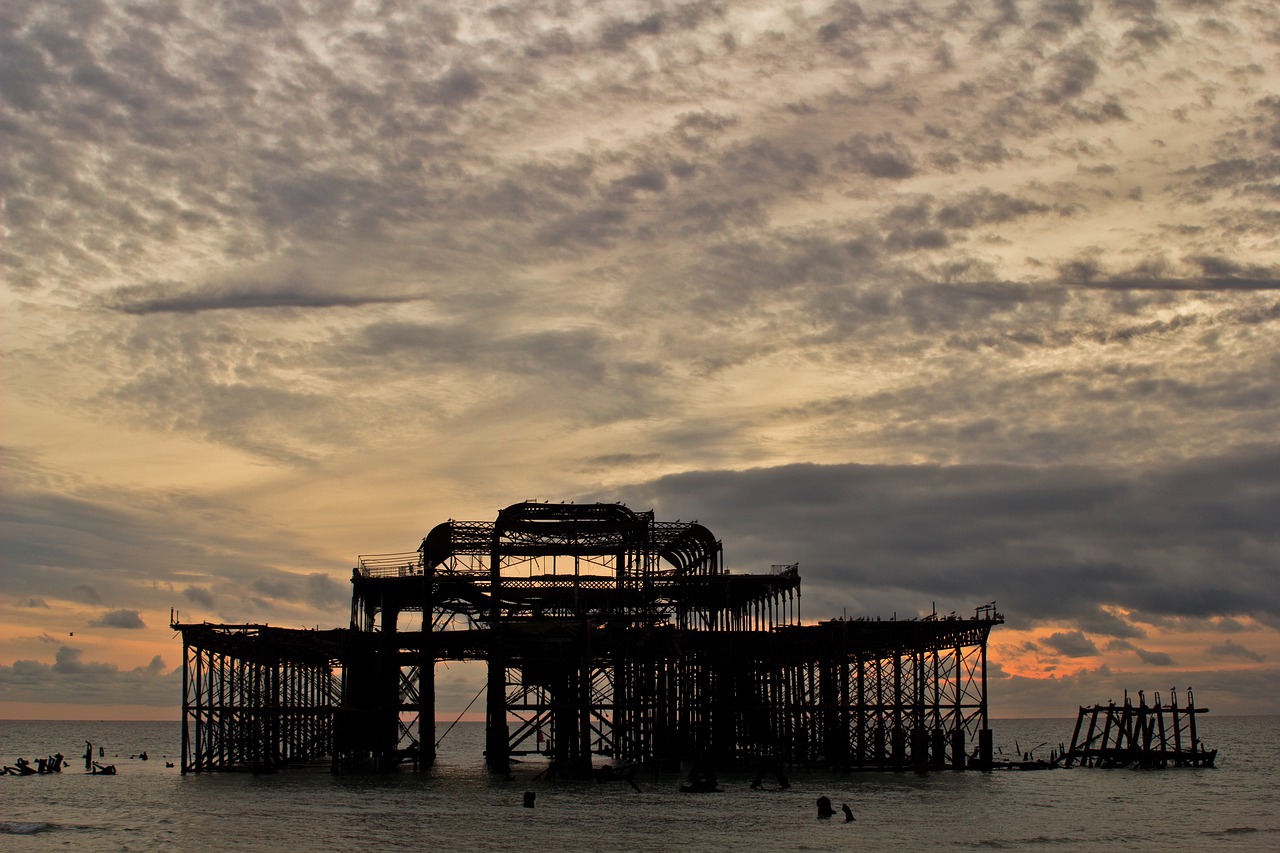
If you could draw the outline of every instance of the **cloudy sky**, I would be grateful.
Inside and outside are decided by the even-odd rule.
[[[734,572],[800,562],[804,619],[971,611],[994,599],[1008,621],[991,639],[993,715],[1073,716],[1076,705],[1190,684],[1216,713],[1280,713],[1280,27],[1273,0],[701,0],[683,2],[404,0],[9,0],[0,9],[4,200],[0,716],[177,717],[182,649],[168,619],[344,626],[356,554],[408,550],[446,518],[485,520],[517,500],[619,500],[670,519],[698,519],[722,539]],[[461,710],[484,675],[459,671],[442,693],[441,716]]]

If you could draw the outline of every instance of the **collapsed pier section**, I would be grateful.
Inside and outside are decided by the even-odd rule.
[[[1077,763],[1084,767],[1162,769],[1169,767],[1213,767],[1218,750],[1208,750],[1198,737],[1197,715],[1207,713],[1208,708],[1196,708],[1192,691],[1188,687],[1186,706],[1179,707],[1176,689],[1171,689],[1169,703],[1162,704],[1159,692],[1154,694],[1154,705],[1148,705],[1143,691],[1138,692],[1139,703],[1135,706],[1126,692],[1122,705],[1111,704],[1080,707],[1070,746],[1058,760],[1062,766],[1070,767]]]

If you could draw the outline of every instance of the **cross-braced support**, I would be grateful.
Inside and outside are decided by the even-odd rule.
[[[340,695],[332,674],[332,659],[339,653],[330,632],[292,632],[260,626],[177,625],[183,631],[184,659],[182,751],[181,773],[232,770],[267,772],[334,754],[334,722]]]
[[[733,574],[724,569],[721,543],[698,523],[663,522],[620,505],[519,503],[501,511],[494,522],[446,522],[433,529],[415,552],[362,557],[354,572],[350,630],[337,633],[330,659],[342,666],[341,709],[330,711],[334,770],[362,767],[429,769],[434,759],[435,664],[468,659],[487,663],[486,763],[504,775],[513,757],[536,753],[552,758],[558,772],[579,776],[591,773],[593,758],[670,767],[685,759],[705,768],[731,761],[783,762],[840,769],[991,766],[986,693],[986,647],[989,630],[1004,620],[989,604],[969,618],[931,616],[909,620],[837,620],[802,626],[799,619],[799,566],[779,564],[763,575]],[[235,754],[277,755],[282,736],[241,722],[258,718],[242,710],[217,723],[203,695],[232,690],[238,708],[258,701],[234,669],[201,655],[222,653],[200,635],[185,670],[202,686],[186,703],[200,738],[235,741]],[[271,685],[275,669],[300,665],[296,659],[262,653],[250,678]],[[225,766],[230,760],[220,755],[200,767]]]

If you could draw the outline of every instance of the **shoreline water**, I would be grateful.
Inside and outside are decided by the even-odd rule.
[[[0,721],[0,756],[10,765],[19,754],[30,756],[95,741],[120,770],[110,778],[85,775],[74,754],[62,775],[0,779],[0,839],[22,837],[23,850],[61,849],[153,851],[204,848],[258,851],[377,848],[385,850],[521,850],[531,844],[564,851],[637,851],[677,845],[687,851],[895,849],[923,850],[1004,849],[1096,850],[1101,845],[1139,850],[1184,846],[1239,850],[1275,849],[1280,839],[1272,778],[1280,760],[1280,717],[1207,717],[1200,733],[1221,755],[1219,768],[1140,771],[1077,768],[1044,772],[902,771],[836,773],[788,767],[791,788],[781,789],[769,778],[763,790],[751,790],[749,768],[720,773],[720,794],[681,794],[679,774],[637,774],[638,792],[625,784],[552,783],[534,778],[544,763],[534,759],[514,766],[510,781],[491,774],[483,767],[483,724],[461,723],[443,741],[437,766],[429,773],[353,774],[335,777],[323,766],[258,777],[249,773],[181,775],[176,766],[181,727],[173,722]],[[1072,719],[993,720],[997,748],[1007,751],[1070,740]],[[852,807],[857,822],[816,820],[815,801],[819,795]],[[524,792],[536,793],[536,807],[523,807]],[[130,759],[146,750],[151,760]]]

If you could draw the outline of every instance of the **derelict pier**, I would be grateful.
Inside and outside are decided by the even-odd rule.
[[[405,766],[424,771],[435,761],[435,669],[442,661],[481,661],[487,665],[485,761],[504,774],[515,756],[546,755],[562,775],[589,775],[594,756],[616,763],[676,768],[683,761],[717,766],[737,761],[837,769],[991,767],[991,742],[986,694],[986,653],[989,630],[1004,620],[991,604],[978,608],[972,618],[933,615],[915,620],[835,620],[802,626],[799,616],[800,577],[797,565],[774,566],[762,574],[729,573],[720,541],[697,522],[664,522],[619,504],[554,504],[527,502],[509,506],[489,522],[447,521],[433,528],[416,551],[360,557],[354,574],[349,628],[306,632],[248,625],[175,624],[184,641],[183,772],[273,769],[326,757],[335,772]]]
[[[1153,705],[1148,705],[1144,691],[1138,691],[1139,702],[1134,706],[1127,692],[1121,706],[1113,702],[1080,708],[1070,746],[1056,761],[1068,768],[1078,761],[1081,766],[1106,768],[1129,767],[1160,769],[1168,767],[1213,767],[1218,750],[1208,750],[1200,740],[1197,729],[1197,715],[1207,713],[1208,708],[1197,708],[1191,688],[1187,688],[1185,706],[1179,707],[1176,689],[1171,689],[1168,703],[1162,703],[1158,691]]]

